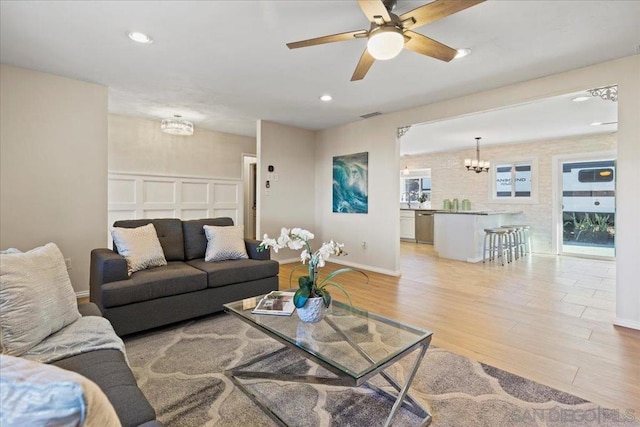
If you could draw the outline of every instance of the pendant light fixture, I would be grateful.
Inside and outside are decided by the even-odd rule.
[[[481,137],[475,137],[476,141],[476,159],[465,159],[464,164],[468,171],[473,171],[477,173],[488,172],[490,166],[490,162],[481,160],[480,159],[479,140],[480,142]]]

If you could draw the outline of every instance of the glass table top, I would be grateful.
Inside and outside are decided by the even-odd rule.
[[[284,343],[297,347],[314,356],[343,373],[355,379],[366,376],[418,347],[431,339],[432,332],[403,324],[388,318],[355,308],[334,299],[323,320],[316,323],[301,322],[295,312],[290,316],[255,314],[251,312],[263,296],[259,296],[223,305],[226,309],[270,336]]]

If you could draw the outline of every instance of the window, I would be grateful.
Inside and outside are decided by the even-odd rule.
[[[417,200],[421,194],[425,194],[427,202],[430,200],[431,186],[431,177],[401,177],[401,202],[419,201]]]
[[[532,201],[534,196],[533,182],[534,162],[530,161],[522,161],[509,163],[505,162],[497,163],[494,169],[493,177],[492,201]]]

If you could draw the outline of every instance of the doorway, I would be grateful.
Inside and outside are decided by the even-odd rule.
[[[244,230],[245,238],[252,239],[256,239],[257,209],[256,183],[257,175],[257,161],[255,155],[243,154],[243,176],[244,198]]]
[[[616,206],[615,196],[616,188],[616,165],[614,156],[593,155],[574,159],[563,159],[559,161],[558,169],[562,172],[560,197],[562,207],[559,228],[562,232],[558,236],[560,240],[558,246],[560,254],[587,256],[611,259],[615,258]]]

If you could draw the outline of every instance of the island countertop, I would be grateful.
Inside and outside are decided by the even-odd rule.
[[[470,210],[466,211],[460,210],[434,210],[433,213],[438,214],[447,214],[470,215],[514,215],[522,213],[522,211],[516,210]]]
[[[513,222],[512,216],[522,213],[522,211],[514,210],[473,210],[467,211],[439,210],[434,213],[434,248],[440,257],[470,262],[478,262],[483,260],[483,245],[486,228],[493,228]]]

